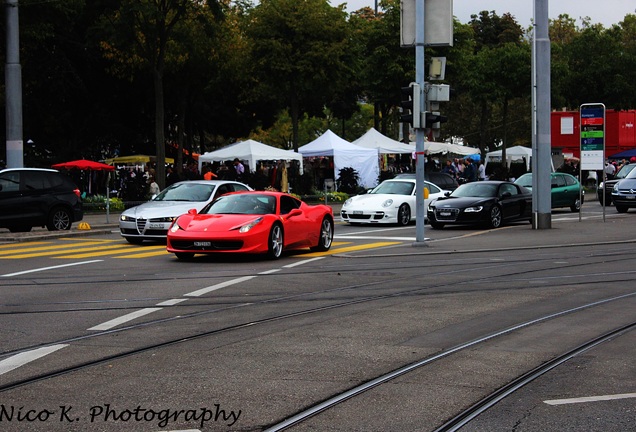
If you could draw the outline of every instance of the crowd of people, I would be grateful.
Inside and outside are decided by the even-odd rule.
[[[489,179],[486,174],[485,165],[480,161],[476,161],[471,158],[466,158],[462,159],[457,158],[453,159],[448,159],[443,167],[442,172],[450,175],[456,179],[460,183],[465,183],[477,181],[483,181]]]

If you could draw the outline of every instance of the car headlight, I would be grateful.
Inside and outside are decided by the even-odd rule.
[[[131,217],[123,214],[120,217],[120,221],[132,221],[135,219]]]
[[[393,203],[393,199],[387,199],[382,203],[382,207],[390,207]]]
[[[253,227],[257,225],[263,221],[263,217],[260,217],[239,228],[239,232],[244,233],[250,231]]]
[[[473,207],[469,207],[464,210],[464,212],[468,213],[475,212],[480,212],[483,210],[483,206],[475,206]]]
[[[182,229],[179,224],[178,222],[179,222],[177,218],[173,223],[169,229],[170,232],[174,233]]]
[[[353,201],[353,199],[352,198],[348,198],[344,203],[343,206],[347,206],[351,204]]]
[[[613,193],[618,193],[619,187],[618,188],[618,183],[616,183],[613,187]]]

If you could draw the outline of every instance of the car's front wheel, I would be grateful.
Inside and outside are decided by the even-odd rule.
[[[572,212],[579,212],[581,208],[582,202],[578,197],[570,208]]]
[[[126,241],[131,244],[138,245],[139,245],[143,243],[143,239],[142,238],[132,237],[125,237]]]
[[[626,206],[624,206],[616,205],[616,209],[618,213],[626,213],[628,211],[628,207]]]
[[[397,219],[398,225],[403,226],[405,226],[409,224],[411,220],[411,210],[408,204],[405,203],[400,206],[398,210]]]
[[[331,246],[333,239],[334,230],[333,229],[333,224],[332,220],[328,217],[324,217],[322,221],[319,236],[319,240],[317,245],[310,248],[313,251],[321,252],[329,250]]]
[[[284,243],[283,242],[284,236],[282,227],[278,222],[272,226],[268,239],[268,250],[267,254],[268,258],[273,259],[278,259],[282,255]]]
[[[188,253],[180,252],[176,252],[175,254],[178,259],[184,261],[188,261],[193,259],[194,255],[194,253]]]
[[[433,229],[443,229],[443,228],[445,224],[439,222],[433,221],[431,221],[430,224]]]
[[[491,228],[499,228],[502,224],[502,213],[501,209],[498,205],[494,205],[490,210],[489,215],[489,224]]]
[[[70,211],[68,209],[61,207],[55,207],[51,212],[46,226],[49,231],[62,230],[70,230],[72,223],[72,219]]]

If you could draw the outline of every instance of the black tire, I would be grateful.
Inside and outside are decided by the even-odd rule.
[[[444,229],[442,228],[446,225],[445,224],[434,221],[431,221],[430,224],[433,229],[438,229],[436,230]]]
[[[411,210],[409,205],[405,203],[399,207],[397,217],[397,222],[399,226],[407,226],[411,221]]]
[[[143,243],[143,239],[142,238],[130,237],[125,237],[126,241],[131,244],[138,245],[139,245]]]
[[[497,205],[493,205],[490,210],[489,213],[489,218],[488,223],[491,228],[497,228],[501,227],[503,219],[502,211],[500,207]]]
[[[334,231],[333,226],[333,221],[328,217],[324,217],[322,221],[319,236],[318,244],[315,246],[310,248],[311,251],[318,252],[322,252],[327,251],[330,249],[333,239]]]
[[[615,207],[618,213],[626,213],[628,211],[628,207],[627,206],[623,206],[617,205]]]
[[[279,258],[282,254],[284,246],[284,235],[282,226],[278,223],[275,223],[272,227],[269,234],[268,239],[268,248],[267,257],[274,260]]]
[[[71,213],[69,210],[63,207],[56,207],[50,212],[48,220],[46,226],[49,231],[66,230],[70,230],[73,221]]]
[[[582,206],[582,202],[578,197],[570,208],[572,212],[580,212],[581,206]]]
[[[194,253],[188,253],[180,252],[176,252],[175,254],[178,259],[184,261],[189,261],[193,259],[194,255]]]
[[[13,226],[9,227],[9,231],[13,233],[22,232],[30,232],[32,228],[33,227],[26,225],[15,225],[17,226]]]

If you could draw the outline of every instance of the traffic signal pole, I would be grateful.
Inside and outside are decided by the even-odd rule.
[[[413,246],[426,246],[425,239],[425,216],[426,214],[424,194],[425,152],[424,144],[425,142],[425,132],[424,125],[420,124],[420,128],[415,128],[416,140],[416,240]],[[415,0],[415,14],[416,18],[415,27],[415,77],[420,89],[425,89],[425,0]],[[426,92],[421,92],[420,106],[417,112],[419,114],[425,112],[426,102]]]

